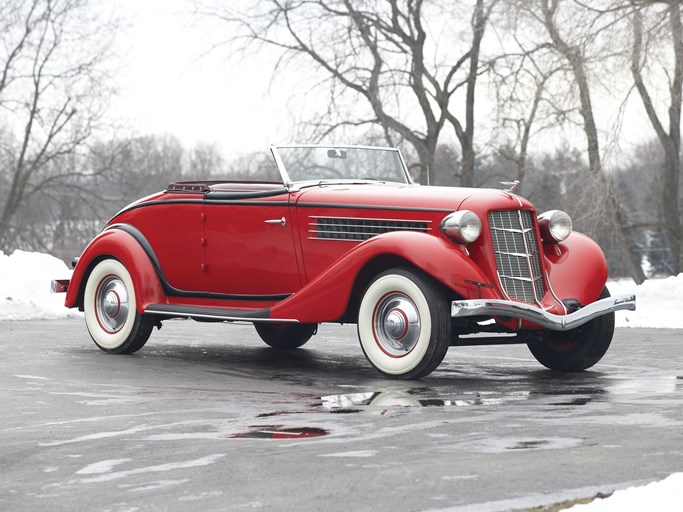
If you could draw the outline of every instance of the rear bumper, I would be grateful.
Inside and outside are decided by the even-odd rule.
[[[565,315],[556,315],[529,304],[505,300],[484,299],[453,301],[451,305],[451,317],[458,318],[477,316],[494,316],[514,318],[525,320],[554,331],[567,331],[578,327],[596,318],[615,311],[636,309],[636,295],[622,295],[618,296],[605,298],[585,306],[573,313]]]
[[[54,293],[63,293],[67,291],[69,286],[70,280],[52,280],[51,283],[51,292]]]

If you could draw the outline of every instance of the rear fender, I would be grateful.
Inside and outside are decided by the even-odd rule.
[[[77,307],[82,310],[85,285],[92,269],[101,261],[108,258],[118,259],[126,268],[131,276],[135,290],[137,310],[142,313],[148,304],[165,302],[165,296],[158,277],[153,266],[144,250],[133,236],[119,229],[113,228],[100,233],[87,247],[79,259],[71,279],[65,299],[65,306],[70,308]]]
[[[353,290],[362,271],[367,268],[375,261],[386,258],[416,267],[432,277],[461,297],[474,298],[500,298],[495,293],[493,285],[485,274],[467,255],[462,247],[435,236],[417,232],[392,232],[376,236],[362,243],[346,254],[300,290],[271,309],[271,318],[294,318],[302,322],[322,322],[339,320],[345,313]]]

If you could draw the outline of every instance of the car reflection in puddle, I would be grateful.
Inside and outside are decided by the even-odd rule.
[[[324,436],[330,433],[327,430],[315,427],[308,427],[288,428],[281,425],[264,425],[260,426],[253,426],[251,431],[225,436],[229,439],[298,439]]]
[[[530,394],[526,391],[514,392],[510,393],[480,392],[465,393],[453,398],[434,398],[422,393],[422,390],[393,390],[389,391],[372,392],[332,395],[321,397],[322,404],[325,410],[333,413],[352,412],[361,412],[360,406],[364,406],[370,410],[379,411],[380,414],[385,414],[394,409],[409,408],[438,407],[459,407],[497,405],[507,402],[527,399]]]

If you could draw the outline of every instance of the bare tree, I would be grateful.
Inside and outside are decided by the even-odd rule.
[[[7,188],[0,209],[0,248],[9,249],[21,245],[24,234],[17,220],[18,215],[29,200],[82,173],[82,166],[60,165],[66,156],[77,154],[93,131],[94,124],[101,113],[101,99],[109,89],[103,81],[110,42],[115,30],[115,24],[97,19],[87,0],[5,0],[0,7],[0,27],[3,35],[0,47],[0,120],[0,150],[4,156],[0,175]]]
[[[579,96],[579,110],[583,123],[583,129],[586,139],[590,174],[594,184],[600,192],[600,198],[593,204],[597,206],[603,203],[599,212],[594,209],[595,216],[605,218],[613,231],[623,256],[630,276],[638,283],[642,283],[645,278],[640,262],[631,245],[614,188],[606,176],[602,164],[599,136],[592,101],[586,46],[600,33],[611,25],[611,20],[606,20],[600,25],[593,20],[581,35],[581,40],[571,41],[563,33],[557,19],[562,0],[538,0],[536,5],[540,10],[539,20],[544,26],[554,50],[565,59],[571,71],[571,76]]]
[[[501,44],[501,54],[495,57],[488,69],[495,95],[497,118],[493,141],[495,152],[515,165],[515,174],[508,174],[505,178],[519,180],[518,193],[523,191],[530,155],[530,144],[533,136],[556,128],[564,122],[576,107],[567,104],[563,74],[567,71],[567,63],[555,53],[549,43],[529,41],[525,34],[533,29],[516,8],[501,11],[501,16],[491,22],[498,31]]]
[[[422,0],[390,0],[383,2],[344,0],[268,0],[259,3],[259,8],[249,13],[227,12],[219,8],[208,10],[208,15],[225,20],[232,31],[237,27],[238,33],[232,40],[243,40],[247,46],[264,45],[278,49],[284,61],[302,58],[322,74],[321,85],[327,86],[329,93],[328,112],[315,124],[317,139],[325,138],[340,127],[380,125],[386,142],[393,145],[399,140],[407,141],[415,148],[420,164],[420,182],[433,182],[432,166],[437,145],[444,126],[448,123],[453,126],[462,149],[462,182],[467,185],[472,185],[474,173],[474,107],[476,82],[480,72],[479,58],[481,45],[491,10],[498,0],[476,0],[473,11],[470,3],[458,2],[446,9]],[[460,27],[461,13],[471,11],[472,15],[466,26],[472,32],[470,42],[464,46],[452,38],[446,52],[429,28],[429,20],[441,23],[446,16],[452,27]],[[455,113],[453,95],[465,87],[465,119],[463,123]],[[349,112],[349,104],[354,104],[354,114]]]
[[[664,152],[663,178],[661,182],[661,195],[664,226],[669,237],[672,256],[672,273],[677,274],[683,270],[683,230],[679,200],[679,189],[681,169],[680,153],[681,149],[681,111],[683,92],[683,29],[681,19],[681,0],[671,0],[667,2],[648,0],[632,0],[632,15],[633,37],[631,57],[631,70],[636,88],[646,112]],[[656,108],[654,97],[655,93],[646,83],[645,69],[649,62],[648,50],[658,53],[662,51],[661,45],[656,43],[666,41],[670,44],[671,58],[665,71],[664,79],[668,81],[669,104],[668,109],[668,132]],[[645,16],[650,18],[649,30],[645,29]]]

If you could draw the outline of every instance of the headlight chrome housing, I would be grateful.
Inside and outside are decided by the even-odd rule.
[[[572,233],[572,220],[566,212],[559,210],[552,210],[543,213],[538,218],[539,225],[543,241],[547,243],[558,243],[563,241]]]
[[[477,240],[481,234],[482,224],[481,220],[475,213],[468,210],[457,211],[448,215],[441,221],[440,228],[443,233],[449,238],[460,243],[471,243]]]

